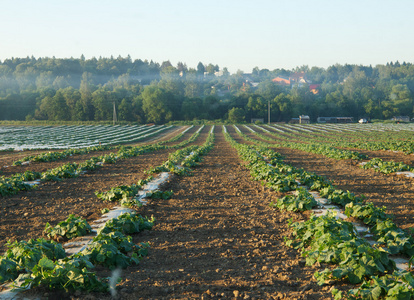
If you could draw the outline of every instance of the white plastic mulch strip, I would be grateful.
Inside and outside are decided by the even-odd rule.
[[[11,149],[17,150],[34,149],[56,149],[83,148],[99,144],[104,145],[118,143],[124,143],[137,141],[144,138],[150,134],[156,134],[172,127],[172,125],[168,127],[164,125],[139,126],[133,125],[123,125],[109,126],[97,125],[93,126],[87,125],[81,125],[77,126],[24,126],[17,128],[8,128],[0,127],[1,136],[0,139],[0,150]]]
[[[197,131],[198,134],[205,126],[206,125],[202,125]]]
[[[406,171],[402,171],[404,172],[397,172],[394,174],[399,175],[404,175],[406,177],[410,178],[414,178],[414,173],[412,172]]]
[[[270,131],[264,128],[257,125],[254,126],[268,133],[270,133]]]
[[[39,178],[38,180],[30,181],[25,181],[23,182],[25,185],[36,186],[34,185],[38,185],[42,182],[41,181]]]
[[[253,129],[246,125],[242,125],[253,133],[255,133],[255,131]]]
[[[167,172],[160,172],[159,175],[148,183],[144,185],[142,190],[139,191],[137,196],[136,199],[142,203],[144,205],[148,204],[145,200],[147,193],[152,192],[156,190],[171,177],[171,173]]]
[[[272,129],[284,134],[286,133],[288,133],[280,128],[282,126],[278,125],[271,125],[273,126],[265,125],[268,127],[272,128]]]

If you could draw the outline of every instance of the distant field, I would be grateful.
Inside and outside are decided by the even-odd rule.
[[[153,136],[171,127],[163,125],[153,125],[149,126],[143,125],[128,125],[120,126],[98,125],[81,125],[77,126],[0,126],[0,150],[23,150],[46,149],[57,149],[82,148],[100,145],[110,145],[136,142],[148,137]]]

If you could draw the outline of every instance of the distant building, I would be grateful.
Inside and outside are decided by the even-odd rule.
[[[318,117],[317,120],[318,123],[352,123],[353,121],[353,117]]]
[[[395,116],[391,119],[394,121],[399,122],[408,122],[406,123],[410,122],[410,117],[408,116]]]
[[[277,77],[273,79],[272,78],[272,82],[273,82],[280,85],[285,86],[290,86],[291,84],[291,83],[290,79],[285,77],[279,76]]]
[[[307,115],[302,115],[300,116],[299,117],[299,123],[302,124],[310,124],[310,117]]]
[[[288,122],[291,124],[299,124],[300,120],[299,118],[290,118],[292,119]]]
[[[319,90],[320,84],[310,84],[309,87],[310,92],[312,92],[314,94],[318,94],[319,92]]]
[[[224,71],[222,70],[218,71],[217,71],[213,74],[217,77],[220,77],[224,75]]]
[[[288,86],[292,87],[295,86],[302,87],[308,85],[309,87],[309,91],[313,93],[314,94],[318,94],[319,90],[320,84],[312,84],[312,82],[307,79],[306,76],[305,72],[295,72],[297,73],[292,73],[289,77],[281,76],[275,77],[275,78],[271,80],[276,84],[283,86]]]

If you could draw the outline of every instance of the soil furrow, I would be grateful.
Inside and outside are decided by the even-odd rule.
[[[157,223],[153,230],[134,236],[134,242],[149,242],[151,246],[150,254],[138,266],[129,268],[123,274],[123,279],[120,285],[120,299],[229,299],[238,295],[238,299],[315,299],[330,299],[329,287],[319,287],[312,278],[312,274],[316,271],[316,267],[305,267],[297,251],[286,247],[283,242],[283,236],[289,234],[288,219],[300,220],[302,215],[274,210],[268,206],[269,202],[276,199],[277,194],[262,187],[260,183],[251,181],[249,173],[242,165],[235,150],[225,142],[220,128],[217,132],[216,145],[190,177],[175,177],[168,188],[174,190],[174,196],[169,200],[152,201],[142,209],[142,214],[155,216]]]

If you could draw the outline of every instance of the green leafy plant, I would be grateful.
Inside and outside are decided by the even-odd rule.
[[[314,276],[317,280],[318,284],[322,285],[329,281],[345,279],[354,284],[361,282],[371,276],[379,275],[393,272],[395,268],[395,263],[388,256],[388,252],[384,250],[371,247],[366,241],[358,237],[352,223],[337,219],[335,213],[327,213],[329,214],[319,217],[312,216],[308,221],[297,223],[292,223],[294,239],[286,239],[286,244],[302,251],[302,255],[306,257],[306,264],[311,265],[317,262],[336,264],[336,268],[332,270],[326,269],[320,272],[315,272]]]
[[[133,263],[138,264],[139,260],[148,253],[147,249],[149,245],[144,243],[137,245],[132,242],[132,238],[130,236],[126,236],[118,231],[107,233],[101,232],[98,236],[93,239],[92,243],[88,245],[86,249],[82,251],[81,255],[85,255],[93,263],[105,266],[111,269],[120,268],[125,268]]]
[[[355,217],[362,220],[366,224],[371,226],[376,224],[378,221],[382,221],[391,218],[391,216],[385,213],[386,207],[384,206],[381,208],[374,206],[373,202],[362,204],[358,204],[351,202],[346,205],[345,210],[345,214],[349,217]]]
[[[392,274],[388,274],[384,276],[374,276],[369,279],[364,281],[358,288],[343,292],[336,289],[332,291],[335,300],[346,299],[350,300],[365,299],[370,299],[374,300],[381,299],[391,300],[398,299],[414,299],[414,278],[412,274],[406,271],[398,272],[397,271]]]
[[[18,276],[17,267],[17,263],[14,261],[10,259],[4,257],[0,257],[0,283],[2,283],[10,280],[14,280]]]
[[[62,245],[52,241],[48,241],[42,238],[35,240],[31,239],[28,241],[12,242],[14,243],[8,242],[6,245],[8,248],[1,260],[0,273],[2,280],[14,280],[19,273],[30,271],[38,262],[42,257],[46,257],[50,259],[55,259],[64,258],[66,255]]]
[[[375,171],[387,174],[404,171],[411,171],[413,170],[410,166],[405,164],[401,162],[387,161],[383,161],[382,159],[378,158],[374,158],[369,161],[363,165],[361,165],[361,168],[366,169],[374,169]]]
[[[156,199],[162,199],[166,200],[171,198],[173,195],[174,194],[173,191],[166,191],[154,190],[156,191],[148,192],[146,195],[147,198]]]
[[[276,207],[282,210],[293,211],[302,211],[309,210],[318,205],[314,198],[309,192],[302,188],[296,190],[294,194],[288,195],[278,199],[276,203],[272,202],[270,204],[271,207]]]
[[[153,227],[155,220],[153,217],[149,218],[145,216],[144,217],[135,213],[125,213],[116,218],[112,219],[106,222],[104,226],[98,230],[98,233],[108,233],[112,232],[117,231],[127,234],[137,233],[145,230],[149,230]]]
[[[134,185],[128,186],[124,185],[115,187],[110,189],[109,191],[101,193],[95,191],[95,195],[100,199],[104,201],[109,201],[113,202],[118,201],[126,197],[132,197],[136,195],[141,188],[141,186],[136,184],[132,184]]]
[[[65,259],[55,262],[44,256],[33,268],[30,273],[20,275],[16,281],[21,283],[21,287],[25,288],[29,286],[35,287],[40,286],[46,287],[50,289],[63,289],[67,291],[73,291],[77,290],[105,292],[109,290],[108,283],[99,280],[93,272],[88,271],[89,268],[93,268],[92,263],[84,256],[77,256],[69,259]]]
[[[392,220],[388,219],[386,220],[377,220],[376,224],[369,229],[374,235],[378,243],[384,244],[387,248],[390,253],[393,254],[401,253],[406,255],[411,258],[409,263],[412,264],[412,258],[414,255],[414,240],[409,234],[405,233],[402,229],[398,228]]]
[[[60,222],[54,227],[53,227],[47,222],[44,231],[48,237],[56,240],[60,237],[67,239],[69,239],[80,236],[83,236],[91,232],[92,228],[87,222],[86,220],[80,217],[77,217],[72,214],[70,214],[68,218],[64,221]]]

